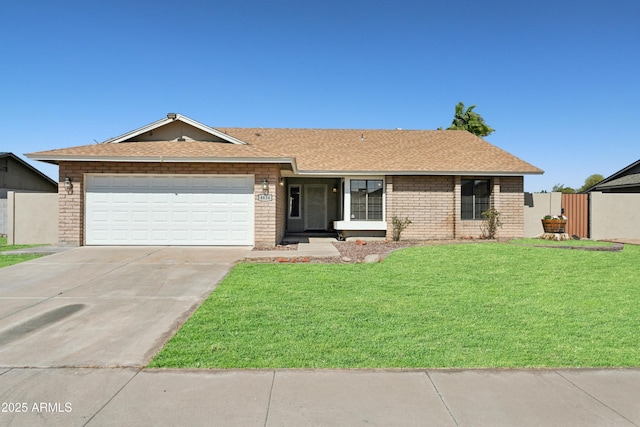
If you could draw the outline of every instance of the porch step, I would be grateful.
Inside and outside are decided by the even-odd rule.
[[[333,237],[306,237],[305,235],[303,241],[298,242],[297,250],[263,250],[250,252],[247,258],[260,258],[281,257],[285,258],[304,257],[337,257],[341,256],[339,252],[332,243],[337,240]],[[296,241],[292,241],[282,240],[286,243],[296,243]]]

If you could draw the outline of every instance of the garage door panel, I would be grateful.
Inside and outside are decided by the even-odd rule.
[[[129,221],[130,213],[127,209],[126,211],[120,210],[116,210],[118,211],[112,211],[111,213],[110,222],[117,223],[128,223]]]
[[[150,213],[146,211],[133,211],[131,217],[131,219],[134,223],[139,222],[148,223],[149,221],[149,215]]]
[[[87,176],[86,211],[86,244],[154,245],[252,245],[254,220],[253,176],[176,176],[132,175],[128,176],[100,175]]]

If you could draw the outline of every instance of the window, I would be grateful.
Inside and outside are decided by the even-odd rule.
[[[300,218],[300,215],[301,189],[300,185],[291,185],[289,188],[289,218]]]
[[[358,220],[381,221],[383,218],[383,180],[350,180],[350,197],[351,201],[350,206],[351,220]]]
[[[461,182],[461,219],[466,220],[482,220],[482,213],[490,208],[490,180],[475,180],[463,179]]]

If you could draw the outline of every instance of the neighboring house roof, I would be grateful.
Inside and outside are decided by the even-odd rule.
[[[172,141],[135,141],[136,138],[152,138],[143,134],[178,120],[195,127],[193,120],[178,115],[167,123],[165,119],[119,137],[108,140],[104,143],[28,154],[29,158],[55,163],[63,161],[185,161],[220,162],[267,162],[290,163],[294,172],[302,174],[460,174],[507,175],[540,174],[544,171],[465,131],[383,130],[292,129],[238,128],[206,128],[213,139],[209,142],[195,141],[182,138]],[[204,124],[197,127],[203,131]]]
[[[636,187],[640,186],[640,159],[639,161],[634,162],[585,190],[581,193],[587,193],[593,191],[597,191],[615,189],[622,189],[630,187]]]
[[[615,188],[636,187],[640,186],[640,173],[633,174],[627,175],[617,179],[614,179],[605,183],[599,184],[595,187],[598,189],[610,189]]]
[[[57,182],[46,175],[14,154],[9,152],[0,152],[0,173],[7,173],[12,174],[14,171],[9,170],[7,160],[10,159],[16,162],[29,172],[37,176],[40,181],[46,185],[54,186],[57,190]],[[6,186],[3,184],[4,180],[0,180],[0,188],[7,188],[36,190],[36,188],[20,188],[20,185],[8,185]]]

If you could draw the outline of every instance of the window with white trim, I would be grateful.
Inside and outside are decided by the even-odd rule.
[[[383,218],[383,180],[378,180],[352,179],[350,182],[350,220],[381,221]]]

